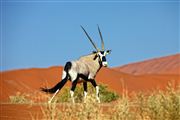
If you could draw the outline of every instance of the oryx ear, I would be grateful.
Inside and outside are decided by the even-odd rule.
[[[106,56],[107,55],[111,53],[111,50],[107,50],[106,52]]]

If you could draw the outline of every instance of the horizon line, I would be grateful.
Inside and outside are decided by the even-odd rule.
[[[137,63],[144,62],[156,59],[160,59],[166,57],[180,55],[180,52],[178,52],[173,54],[161,56],[148,58],[143,60],[136,61],[123,64],[122,64],[115,66],[107,67],[110,68],[114,68],[121,67],[127,65],[136,64]],[[1,68],[0,72],[4,72],[17,70],[32,69],[41,69],[55,67],[59,67],[57,66],[61,67],[59,66],[63,67],[63,65],[62,64],[56,65],[58,64],[53,64],[55,65],[52,65],[44,67],[21,67],[23,68],[19,67],[20,68],[16,67],[18,68],[6,69],[2,70]]]

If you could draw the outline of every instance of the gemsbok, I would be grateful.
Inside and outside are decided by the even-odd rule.
[[[106,60],[106,55],[110,54],[111,50],[106,50],[105,51],[103,38],[99,27],[98,25],[98,31],[100,36],[101,42],[102,50],[96,47],[95,43],[93,42],[91,38],[83,27],[81,25],[81,27],[90,41],[93,46],[96,50],[97,51],[93,51],[91,54],[84,56],[80,57],[78,60],[70,61],[65,64],[64,69],[62,75],[62,80],[53,87],[49,89],[45,88],[41,88],[42,91],[49,93],[55,93],[52,97],[48,102],[50,103],[57,93],[58,93],[68,80],[69,80],[72,82],[72,86],[70,91],[70,95],[73,103],[74,103],[74,91],[78,82],[82,81],[83,82],[84,94],[84,99],[86,98],[87,94],[87,82],[89,82],[95,87],[96,91],[96,98],[99,103],[100,103],[99,92],[99,87],[96,83],[95,78],[98,72],[103,66],[106,67],[107,67],[108,64]]]

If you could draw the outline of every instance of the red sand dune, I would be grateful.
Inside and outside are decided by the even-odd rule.
[[[35,68],[29,69],[15,70],[2,72],[0,73],[1,81],[0,87],[1,91],[1,94],[0,101],[3,102],[8,100],[10,95],[15,95],[18,91],[22,93],[32,93],[32,95],[37,96],[37,92],[39,94],[46,94],[40,92],[39,88],[47,86],[47,87],[51,87],[61,80],[61,75],[63,67],[59,66],[55,66],[57,67],[43,68]],[[130,92],[149,91],[150,91],[154,89],[164,89],[170,80],[174,84],[172,85],[176,86],[180,84],[180,74],[151,74],[137,75],[137,76],[117,71],[113,69],[107,68],[102,68],[99,72],[96,78],[97,82],[98,83],[102,83],[107,85],[110,89],[115,91],[119,94],[121,94],[125,88],[126,89]],[[173,68],[178,68],[173,64],[172,64]],[[69,87],[70,83],[69,81],[66,86],[68,85]],[[160,58],[163,62],[165,60],[161,58]],[[160,63],[159,59],[156,60],[158,61],[160,65]],[[163,63],[162,67],[163,66],[166,67]],[[165,73],[168,73],[167,69]],[[171,71],[173,69],[168,69]],[[179,67],[177,63],[176,66],[178,66]],[[150,71],[153,71],[150,69],[149,67]],[[142,62],[140,65],[143,64]],[[168,65],[169,67],[170,68],[170,65]],[[175,55],[178,56],[180,55]],[[145,63],[147,62],[146,60]]]
[[[136,75],[145,74],[180,74],[180,54],[176,54],[174,55],[168,56],[157,58],[152,59],[140,62],[130,64],[114,68],[114,69],[118,71],[127,73]]]

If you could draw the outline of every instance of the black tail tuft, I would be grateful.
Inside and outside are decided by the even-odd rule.
[[[59,88],[60,91],[61,89],[65,84],[67,82],[67,78],[64,79],[57,84],[52,88],[49,89],[45,88],[41,88],[40,87],[41,91],[46,92],[51,94],[56,92]]]
[[[64,86],[68,79],[69,75],[68,72],[70,68],[71,70],[72,63],[71,62],[67,62],[64,68],[64,70],[67,74],[65,78],[54,86],[54,87],[49,89],[47,88],[41,88],[40,87],[41,91],[49,93],[51,93],[51,94],[56,92],[59,88],[60,91],[63,86]]]
[[[39,89],[44,92],[51,93],[49,94],[55,93],[55,89],[42,88]]]

